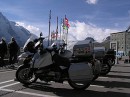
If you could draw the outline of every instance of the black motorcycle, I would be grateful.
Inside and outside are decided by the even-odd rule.
[[[35,48],[37,52],[33,54],[32,53],[24,52],[24,53],[20,55],[19,59],[24,59],[23,62],[19,67],[16,72],[16,76],[17,80],[23,84],[24,84],[28,85],[37,81],[37,79],[40,79],[42,81],[49,82],[54,81],[59,83],[63,83],[64,81],[68,81],[69,85],[73,88],[79,90],[85,89],[90,86],[91,83],[94,76],[93,75],[93,70],[91,67],[91,63],[87,61],[83,60],[78,60],[77,58],[73,57],[70,58],[63,56],[56,52],[56,48],[55,50],[54,47],[52,47],[44,48],[41,39],[39,39],[35,45],[34,50]],[[69,52],[70,56],[71,55],[70,53],[72,52]],[[63,52],[60,53],[63,54]]]
[[[102,64],[102,66],[101,75],[105,75],[109,73],[112,67],[115,63],[115,51],[113,49],[109,49],[105,54],[103,58],[100,60]]]

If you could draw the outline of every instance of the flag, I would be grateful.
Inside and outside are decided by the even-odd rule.
[[[65,16],[65,26],[69,28],[70,26],[67,18]]]
[[[68,20],[69,19],[65,17],[63,20],[63,29],[68,29],[70,26]]]
[[[51,34],[51,38],[53,39],[57,37],[58,37],[57,31],[55,34],[54,30]]]

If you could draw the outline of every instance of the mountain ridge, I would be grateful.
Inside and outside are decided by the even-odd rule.
[[[17,42],[19,45],[19,46],[23,46],[27,39],[30,37],[31,33],[26,29],[15,22],[13,21],[9,21],[0,11],[0,38],[4,37],[5,38],[7,43],[10,41],[11,37],[14,37]]]

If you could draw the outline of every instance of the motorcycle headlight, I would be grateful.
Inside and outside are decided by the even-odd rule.
[[[23,63],[25,59],[26,58],[18,58],[18,65],[24,64]]]

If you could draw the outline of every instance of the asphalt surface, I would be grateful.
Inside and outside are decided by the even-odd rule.
[[[13,80],[15,78],[15,74],[16,70],[10,69],[8,69],[0,70],[0,97],[130,97],[130,64],[119,63],[121,64],[116,64],[116,65],[112,67],[111,71],[108,75],[104,76],[101,76],[90,85],[86,90],[82,91],[77,91],[72,89],[67,82],[64,82],[64,84],[56,83],[52,82],[48,83],[49,84],[39,81],[29,86],[25,86],[18,82]]]

